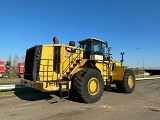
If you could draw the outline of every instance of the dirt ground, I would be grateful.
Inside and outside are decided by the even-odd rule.
[[[17,83],[20,83],[20,79],[22,78],[15,77],[11,77],[9,78],[0,78],[0,85],[3,84]]]
[[[49,94],[50,93],[44,94],[35,94],[27,96],[20,96],[8,97],[0,98],[0,119],[3,120],[159,120],[160,118],[160,80],[155,80],[151,81],[147,81],[137,82],[135,92],[131,94],[118,93],[115,88],[110,92],[108,92],[104,91],[104,93],[101,99],[101,100],[96,103],[92,104],[88,104],[80,103],[68,100],[60,100],[57,96]]]

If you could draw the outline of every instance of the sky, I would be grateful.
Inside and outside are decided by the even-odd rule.
[[[62,44],[68,44],[72,40],[76,41],[76,45],[78,45],[78,41],[81,40],[92,37],[100,39],[104,41],[108,41],[109,46],[112,47],[111,52],[112,56],[115,60],[120,61],[121,57],[120,53],[125,51],[124,58],[124,65],[131,67],[143,67],[143,58],[144,60],[144,67],[160,67],[160,4],[160,0],[0,0],[0,60],[6,61],[9,55],[13,56],[16,55],[21,56],[25,55],[27,49],[31,47],[36,45],[47,44],[52,44],[52,39],[55,35]]]

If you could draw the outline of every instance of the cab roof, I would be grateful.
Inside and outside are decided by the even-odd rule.
[[[92,40],[97,41],[104,43],[105,42],[101,40],[96,38],[89,38],[82,40],[78,41],[78,43],[80,43],[91,40],[92,42]]]

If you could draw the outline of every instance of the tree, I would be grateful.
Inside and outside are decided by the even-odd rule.
[[[9,55],[7,61],[13,62],[12,61],[12,55]]]
[[[9,55],[7,61],[5,62],[10,61],[11,62],[11,66],[8,72],[10,72],[8,74],[12,75],[10,76],[17,75],[18,71],[18,63],[22,61],[23,63],[25,60],[25,55],[20,56],[20,58],[16,53],[12,59],[12,55]],[[7,74],[7,73],[6,72],[6,74]]]
[[[17,74],[18,73],[18,69],[16,68],[18,68],[18,64],[20,61],[20,59],[18,55],[16,54],[13,58],[12,65],[12,69],[13,75]]]
[[[8,59],[5,64],[5,76],[6,76],[10,77],[10,73],[12,69],[11,67],[12,57],[13,56],[9,55]]]
[[[25,55],[21,55],[21,61],[24,62],[25,60]]]

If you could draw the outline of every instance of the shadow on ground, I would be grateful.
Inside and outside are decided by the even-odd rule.
[[[115,87],[111,87],[111,90],[107,91],[109,92],[120,93],[124,94],[124,92],[119,90]]]
[[[47,101],[52,99],[52,102],[50,103],[55,103],[59,102],[53,99],[55,98],[52,96],[58,96],[58,93],[56,92],[42,92],[32,88],[17,88],[14,90],[14,94],[19,98],[22,100],[33,101],[42,100],[46,100]]]
[[[28,88],[28,87],[26,88],[16,88],[14,92],[15,95],[22,100],[32,101],[45,100],[50,103],[52,103],[50,104],[56,103],[62,100],[60,99],[57,100],[58,97],[59,99],[59,92],[42,92],[32,88]],[[119,93],[123,93],[121,92],[119,90],[118,91],[116,87],[112,87],[110,91],[103,91],[106,92],[110,92]],[[71,97],[71,98],[62,99],[63,101],[67,100],[75,102],[81,103],[80,101],[75,99],[76,98]]]

